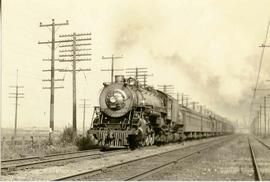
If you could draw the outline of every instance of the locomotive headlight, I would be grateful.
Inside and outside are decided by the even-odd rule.
[[[125,103],[126,96],[125,92],[119,89],[115,89],[117,90],[114,90],[109,93],[108,93],[107,97],[105,101],[106,101],[106,105],[111,109],[118,110],[124,107]]]
[[[113,95],[111,98],[110,96],[110,101],[111,103],[115,103],[116,101],[116,99]]]

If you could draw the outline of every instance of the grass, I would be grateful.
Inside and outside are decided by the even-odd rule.
[[[97,144],[91,136],[83,137],[79,135],[74,134],[72,127],[65,127],[62,132],[57,132],[53,133],[50,140],[47,132],[47,137],[43,132],[42,136],[33,136],[33,142],[29,142],[30,138],[29,133],[25,133],[19,137],[16,138],[16,140],[22,140],[24,139],[28,141],[21,145],[15,144],[11,142],[3,142],[1,148],[1,160],[19,158],[34,156],[42,156],[52,154],[62,153],[69,152],[74,152],[80,150],[86,150],[98,148]],[[6,141],[11,138],[6,137]]]
[[[49,142],[49,136],[45,137],[34,137],[33,142],[25,142],[25,143],[21,145],[17,145],[13,143],[3,142],[1,148],[1,160],[18,158],[33,156],[42,156],[52,154],[69,152],[73,152],[78,150],[78,148],[75,144],[74,142],[67,141],[63,139],[65,135],[65,129],[59,136],[59,133],[58,133],[51,136],[51,140]],[[23,138],[21,137],[16,139],[18,140],[22,140]],[[27,140],[30,140],[30,137],[27,137]]]
[[[16,145],[10,144],[11,145],[5,144],[3,144],[1,148],[1,159],[11,159],[24,157],[33,156],[40,156],[52,154],[60,153],[77,151],[79,149],[73,144],[67,144],[62,143],[59,141],[55,141],[51,144],[49,144],[48,140],[41,140],[43,141],[38,141],[33,144]]]

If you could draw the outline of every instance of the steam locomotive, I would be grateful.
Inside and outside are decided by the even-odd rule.
[[[94,111],[92,127],[88,130],[88,134],[93,136],[100,146],[108,148],[128,147],[132,148],[136,148],[140,146],[146,146],[153,145],[156,143],[164,143],[184,140],[190,138],[197,138],[228,134],[233,132],[233,127],[229,121],[222,117],[219,117],[215,115],[207,115],[188,108],[178,104],[178,100],[169,95],[150,86],[143,86],[135,79],[131,77],[126,79],[121,75],[116,75],[114,83],[103,83],[104,87],[99,98],[100,107],[95,107]]]

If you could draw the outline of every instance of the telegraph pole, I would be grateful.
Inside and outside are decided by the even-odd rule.
[[[259,118],[259,134],[261,134],[261,127],[262,123],[261,125],[262,115],[262,105],[260,105]]]
[[[102,56],[102,58],[103,60],[108,59],[112,60],[111,61],[111,69],[103,69],[100,71],[110,71],[111,73],[111,83],[113,83],[114,76],[114,72],[117,71],[123,71],[123,69],[115,69],[114,66],[114,60],[116,59],[120,59],[124,57],[122,56],[116,56],[112,55],[111,57],[106,57]]]
[[[158,85],[158,89],[162,90],[164,93],[170,94],[174,89],[174,85],[169,85],[163,84],[165,85]]]
[[[181,95],[181,105],[184,106],[184,101],[186,100],[187,102],[188,98],[188,95],[185,95],[183,92]]]
[[[202,113],[203,109],[203,105],[200,105],[200,113]]]
[[[143,76],[143,87],[145,88],[147,85],[147,79],[149,76],[153,76],[153,74],[144,74],[140,76]]]
[[[58,61],[63,62],[72,62],[72,68],[71,70],[61,69],[58,71],[63,72],[71,72],[72,74],[72,94],[73,102],[72,106],[73,110],[73,115],[72,119],[73,123],[73,131],[76,132],[77,130],[77,109],[76,88],[76,73],[82,71],[91,71],[91,69],[77,69],[77,62],[82,61],[91,61],[91,59],[87,56],[91,56],[92,55],[86,51],[92,50],[89,48],[78,48],[78,47],[91,45],[88,41],[92,40],[91,39],[91,38],[87,36],[91,36],[91,33],[82,33],[78,34],[74,32],[73,34],[61,35],[60,34],[60,38],[68,38],[68,39],[58,41],[61,43],[70,43],[65,45],[60,45],[60,47],[66,47],[70,49],[65,50],[61,50],[59,51],[65,54],[58,55],[60,56],[58,57],[65,58],[69,58],[67,59],[61,59]],[[76,57],[80,57],[79,59]]]
[[[265,127],[264,130],[265,128],[264,134],[266,137],[266,96],[264,96],[264,123],[265,121],[264,125],[265,123]]]
[[[147,68],[145,67],[140,67],[142,68],[137,67],[135,68],[129,68],[125,69],[128,71],[126,71],[127,75],[126,76],[134,77],[139,83],[142,82],[143,82],[143,86],[144,88],[146,87],[147,77],[152,76],[154,75],[152,74],[147,74]]]
[[[200,103],[198,102],[193,102],[195,101],[191,102],[193,110],[195,110],[195,105]]]
[[[253,103],[253,105],[258,104],[260,105],[260,108],[258,112],[257,111],[257,116],[255,118],[256,121],[254,122],[258,123],[254,126],[258,126],[257,127],[256,131],[257,129],[258,134],[262,134],[266,135],[267,133],[267,123],[268,121],[269,122],[269,118],[267,121],[267,109],[270,108],[268,105],[267,107],[267,97],[269,97],[269,95],[265,96],[263,96],[263,103]],[[257,89],[260,90],[270,90],[268,89]],[[268,123],[268,127],[269,127],[269,123]],[[264,117],[264,122],[263,120]]]
[[[265,47],[270,47],[270,45],[266,45],[267,38],[270,25],[270,21],[269,20],[267,27],[266,37],[263,44],[262,43],[259,47],[263,48],[263,52]]]
[[[181,96],[181,105],[184,106],[184,93],[182,93]]]
[[[256,118],[257,122],[257,135],[259,135],[260,131],[260,122],[259,124],[260,111],[257,111],[257,120]]]
[[[83,105],[80,105],[81,108],[83,108],[83,138],[85,135],[85,118],[86,108],[90,108],[90,105],[88,105],[87,106],[86,101],[90,99],[80,99],[83,101]]]
[[[50,60],[48,59],[51,63],[51,69],[49,70],[43,70],[46,71],[50,71],[51,73],[51,79],[46,81],[50,81],[51,84],[50,87],[45,87],[42,89],[50,89],[50,131],[53,131],[54,129],[54,89],[59,88],[64,88],[62,87],[55,87],[55,81],[60,81],[59,79],[57,80],[55,78],[55,43],[59,43],[60,42],[55,40],[55,36],[56,30],[54,29],[58,26],[70,25],[69,24],[68,20],[64,23],[55,23],[53,18],[51,24],[42,24],[40,21],[40,27],[51,27],[52,37],[51,41],[43,42],[38,42],[38,44],[50,44],[51,46],[51,58]]]
[[[134,68],[127,68],[126,71],[127,69],[126,73],[130,75],[126,75],[129,76],[135,77],[136,81],[137,79],[138,81],[140,74],[144,74],[147,73],[147,68],[145,67],[141,68],[138,67]]]
[[[186,98],[186,107],[188,107],[188,104],[189,98]]]
[[[268,119],[267,124],[268,122],[268,127],[267,130],[268,128],[267,132],[268,130],[267,134],[269,135],[269,116],[268,114]]]
[[[9,98],[15,98],[15,116],[14,131],[14,138],[16,138],[17,132],[17,120],[18,104],[19,106],[18,101],[19,98],[24,98],[24,93],[20,93],[19,90],[19,88],[24,88],[23,86],[19,86],[18,83],[18,68],[16,72],[17,73],[16,76],[17,74],[16,81],[16,85],[14,86],[10,86],[11,88],[15,88],[15,93],[8,93],[10,94]]]

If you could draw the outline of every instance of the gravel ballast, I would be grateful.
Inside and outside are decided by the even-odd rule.
[[[176,180],[174,181],[181,180],[188,181],[193,180],[197,181],[202,180],[206,181],[221,180],[232,180],[230,181],[239,180],[254,180],[254,176],[251,158],[249,151],[248,144],[247,136],[242,135],[219,147],[202,152],[198,155],[178,163],[172,167],[144,179],[142,180]]]

